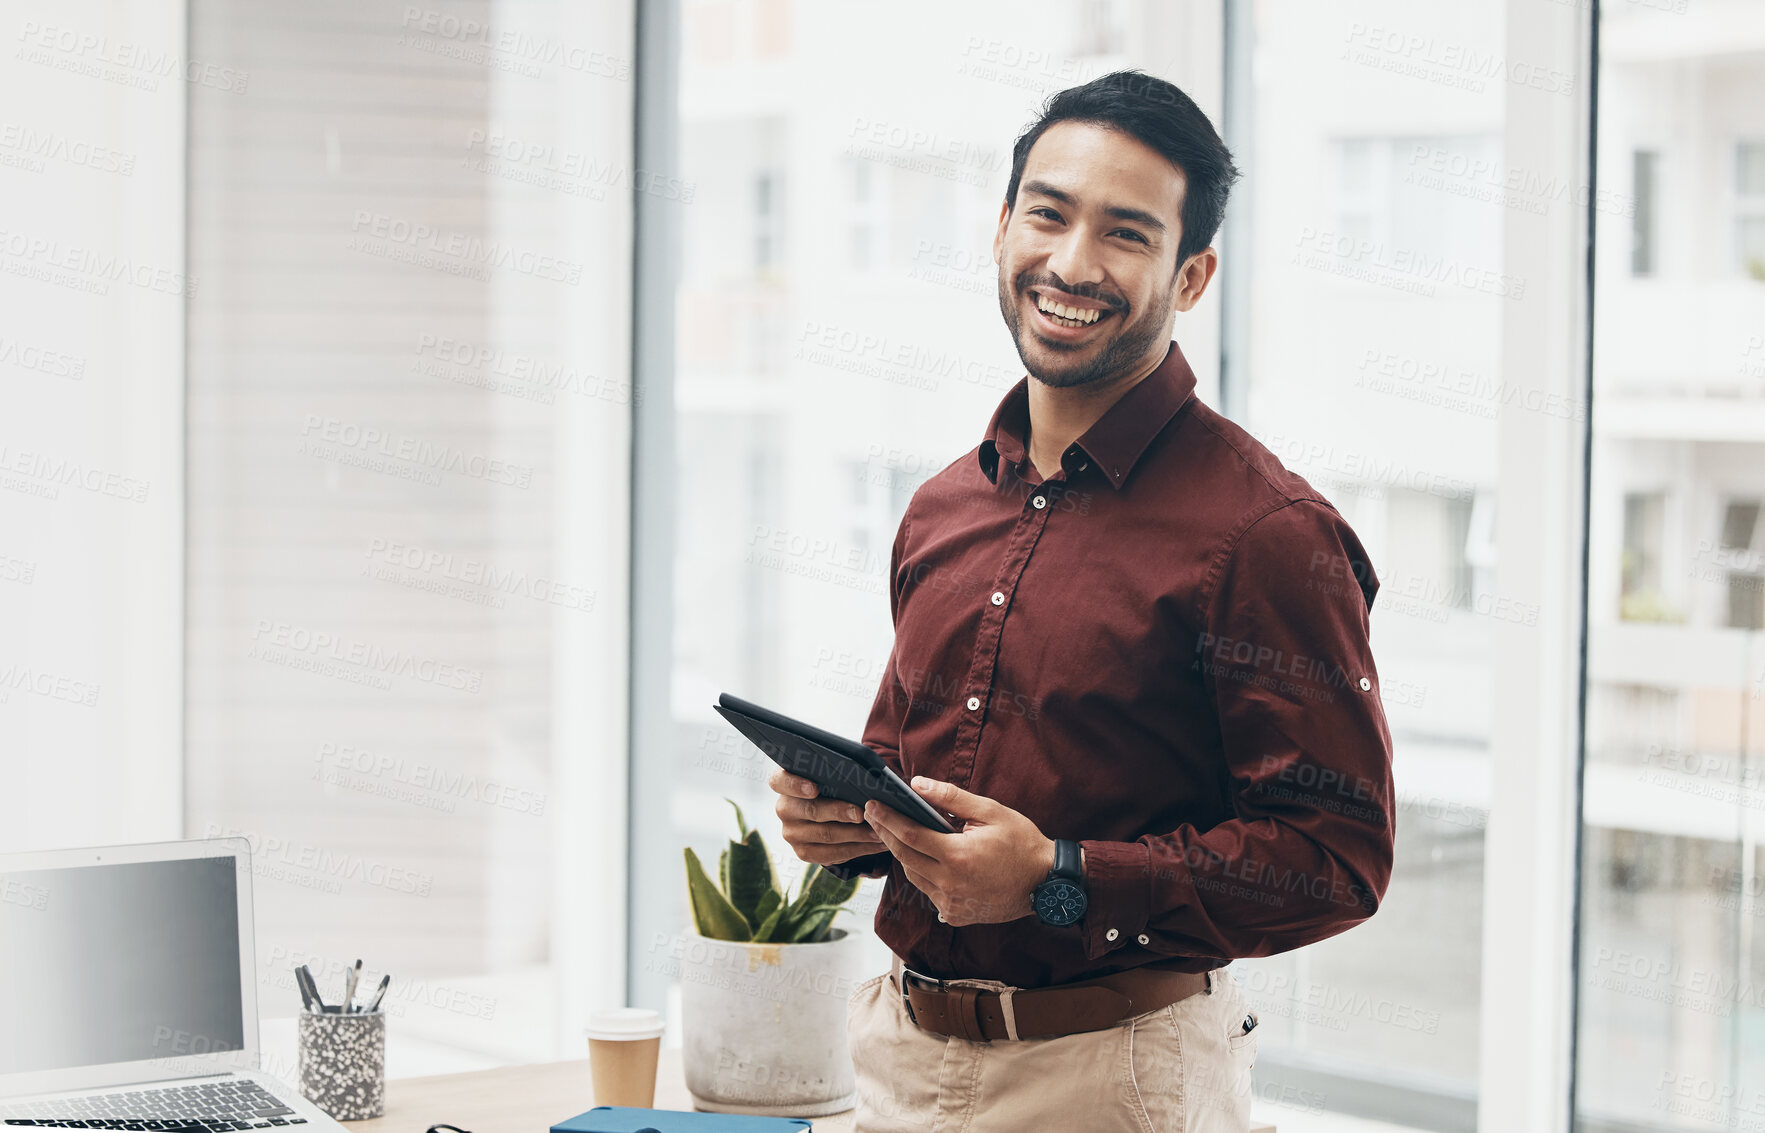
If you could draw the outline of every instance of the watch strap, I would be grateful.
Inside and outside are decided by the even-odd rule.
[[[1047,879],[1064,878],[1078,884],[1083,883],[1082,862],[1078,841],[1070,839],[1055,839],[1055,861]]]

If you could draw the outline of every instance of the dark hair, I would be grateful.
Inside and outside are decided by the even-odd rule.
[[[1157,151],[1186,176],[1186,186],[1181,209],[1181,233],[1177,253],[1178,268],[1194,253],[1208,247],[1222,222],[1231,185],[1240,175],[1226,146],[1195,102],[1175,85],[1137,69],[1109,73],[1082,85],[1057,92],[1047,100],[1038,119],[1016,140],[1006,202],[1013,210],[1019,183],[1031,147],[1048,128],[1062,121],[1087,122],[1122,131]]]

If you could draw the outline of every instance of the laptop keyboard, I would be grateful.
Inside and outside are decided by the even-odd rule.
[[[226,1078],[179,1086],[11,1104],[0,1103],[0,1123],[10,1126],[25,1124],[60,1127],[134,1130],[203,1129],[215,1132],[307,1124],[306,1120],[259,1083],[244,1078]]]

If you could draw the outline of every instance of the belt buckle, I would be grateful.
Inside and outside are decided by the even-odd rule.
[[[937,991],[945,991],[944,983],[941,979],[925,976],[902,965],[901,972],[901,984],[900,988],[904,1010],[911,1022],[918,1026],[908,994],[910,977],[934,985]]]

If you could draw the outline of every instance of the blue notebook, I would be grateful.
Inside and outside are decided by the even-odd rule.
[[[625,1107],[600,1106],[552,1126],[551,1133],[722,1133],[801,1133],[812,1128],[811,1120],[804,1118],[787,1118]]]

